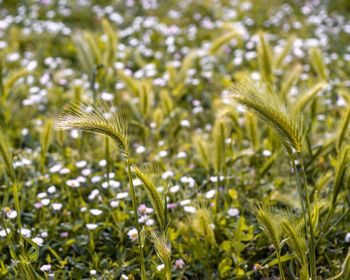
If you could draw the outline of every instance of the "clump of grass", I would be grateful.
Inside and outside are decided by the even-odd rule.
[[[300,280],[309,280],[308,265],[307,258],[305,252],[307,251],[307,247],[302,229],[304,225],[289,213],[282,219],[281,223],[283,228],[283,236],[287,239],[287,244],[290,249],[295,256],[301,268],[300,271]]]
[[[164,265],[164,269],[165,275],[164,279],[169,280],[171,279],[171,249],[169,245],[167,244],[169,243],[166,236],[166,233],[160,233],[162,234],[156,233],[156,231],[151,229],[150,233],[154,246],[158,256],[163,263]]]
[[[22,236],[21,229],[22,229],[21,214],[21,209],[17,183],[16,176],[15,172],[13,167],[12,156],[10,152],[9,145],[7,138],[4,132],[0,128],[0,158],[2,158],[4,162],[7,173],[10,178],[12,186],[12,193],[15,206],[15,209],[17,213],[17,225],[19,233],[19,246],[21,251],[20,254],[17,253],[13,245],[13,241],[9,238],[8,233],[6,227],[5,228],[6,235],[9,241],[10,251],[11,256],[14,258],[14,261],[19,263],[20,271],[24,274],[25,278],[30,280],[34,280],[38,279],[38,277],[32,266],[31,262],[35,262],[39,255],[38,245],[31,240]],[[35,251],[31,256],[27,257],[28,253],[26,251],[24,244],[24,240],[25,240],[32,245]],[[4,226],[4,221],[1,222]],[[0,219],[2,220],[2,214]]]
[[[259,224],[267,237],[272,243],[276,251],[277,256],[278,260],[279,270],[282,280],[285,279],[284,273],[281,260],[281,249],[282,234],[281,217],[275,212],[272,209],[265,206],[259,206],[254,209],[254,212]]]
[[[346,145],[339,153],[335,168],[333,183],[333,188],[332,190],[330,208],[327,215],[324,226],[323,231],[324,234],[327,231],[329,226],[330,218],[333,214],[337,203],[337,199],[344,181],[348,164],[350,161],[350,155],[349,148],[350,150],[350,145]]]
[[[141,269],[141,279],[146,279],[143,252],[141,241],[141,230],[139,225],[137,213],[136,198],[131,172],[131,166],[128,149],[128,145],[127,126],[125,121],[121,116],[120,112],[111,113],[108,107],[108,104],[98,100],[93,106],[82,105],[78,107],[74,105],[59,117],[56,125],[57,129],[66,130],[70,130],[74,129],[87,132],[104,135],[111,138],[126,160],[130,189],[132,200],[135,222],[138,234],[139,250]]]
[[[196,240],[200,240],[200,246],[204,246],[206,252],[210,252],[211,249],[215,246],[216,242],[214,231],[214,224],[213,224],[215,217],[212,216],[212,212],[205,206],[198,205],[195,213],[189,217],[188,222],[190,226],[186,229],[191,231],[196,235]],[[204,256],[202,256],[203,260],[206,270],[208,279],[213,279],[211,265],[210,266],[211,260]]]
[[[302,154],[302,147],[304,135],[304,125],[300,114],[288,106],[282,105],[283,104],[278,94],[273,91],[271,85],[266,85],[261,91],[254,85],[252,81],[247,80],[243,83],[239,81],[232,89],[232,98],[266,121],[275,132],[288,154],[292,163],[296,176],[301,207],[304,216],[305,226],[309,229],[305,231],[309,233],[309,245],[310,263],[311,279],[316,279],[316,268],[315,245],[314,229],[312,225],[312,221],[311,204],[307,185],[306,174]],[[293,148],[295,151],[300,164],[301,179],[296,166]],[[303,187],[305,195],[305,204],[304,201],[302,187]],[[308,215],[308,221],[306,217]]]

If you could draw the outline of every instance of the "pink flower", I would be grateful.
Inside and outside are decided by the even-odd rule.
[[[182,259],[179,259],[175,261],[176,268],[178,269],[182,269],[183,268],[185,263],[184,262]]]
[[[145,204],[142,204],[138,207],[138,211],[142,214],[146,214],[146,212],[147,208]]]
[[[253,269],[256,271],[261,269],[263,267],[259,264],[255,264]]]
[[[175,207],[176,206],[172,203],[170,204],[168,204],[167,207],[171,209],[174,209]]]
[[[34,204],[34,207],[36,208],[40,208],[44,205],[40,202],[38,202]]]

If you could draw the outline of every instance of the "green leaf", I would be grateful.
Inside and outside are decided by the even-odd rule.
[[[294,259],[295,259],[295,256],[291,254],[287,254],[289,255],[285,255],[280,258],[281,263]],[[278,260],[277,258],[267,264],[268,267],[274,266],[274,265],[278,264]]]
[[[226,258],[222,260],[219,264],[218,268],[220,276],[223,277],[228,276],[229,272],[231,271],[232,259],[228,258]]]
[[[31,263],[36,262],[38,258],[39,254],[39,247],[35,242],[30,239],[25,237],[22,234],[23,239],[32,245],[35,251],[29,256],[29,259]]]

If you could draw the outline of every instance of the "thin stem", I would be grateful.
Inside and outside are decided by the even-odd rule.
[[[276,249],[274,252],[261,263],[261,266],[264,266],[271,258],[277,254],[277,253]]]
[[[110,186],[110,164],[111,160],[110,158],[109,143],[109,139],[106,135],[105,140],[105,150],[106,166],[106,172],[108,187]]]
[[[165,275],[164,279],[167,280],[171,280],[171,272],[170,265],[170,261],[167,261],[165,264]]]
[[[310,236],[309,244],[310,254],[310,263],[311,275],[311,279],[314,280],[316,279],[316,264],[315,247],[314,230],[312,224],[311,209],[311,205],[309,196],[308,191],[306,177],[304,165],[302,156],[300,152],[297,152],[300,163],[302,174],[306,199],[309,224]]]
[[[141,279],[144,280],[146,279],[145,274],[145,269],[143,251],[141,239],[141,233],[139,224],[138,220],[136,203],[136,199],[135,192],[132,179],[129,159],[126,155],[126,158],[128,173],[130,189],[132,200],[134,215],[136,226],[137,231],[138,233],[139,253],[140,257],[141,273]]]
[[[283,268],[282,266],[280,252],[277,250],[276,249],[278,261],[278,265],[281,278],[281,280],[285,280],[285,278]]]
[[[296,175],[297,184],[298,188],[298,191],[300,202],[302,209],[305,224],[306,232],[306,236],[308,231],[308,226],[306,216],[305,206],[304,205],[302,192],[300,180],[299,175],[295,162],[294,156],[292,154],[291,156],[292,166]]]

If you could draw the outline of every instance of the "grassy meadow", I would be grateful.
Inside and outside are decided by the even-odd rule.
[[[0,279],[123,279],[210,279],[251,279],[350,280],[350,36],[350,3],[345,0],[249,0],[0,0]]]

